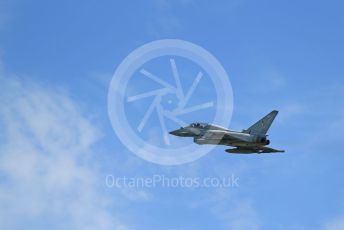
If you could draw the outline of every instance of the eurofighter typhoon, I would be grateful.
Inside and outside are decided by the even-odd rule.
[[[176,136],[185,137],[193,137],[193,141],[198,144],[206,144],[223,145],[235,147],[235,148],[228,149],[224,150],[229,153],[249,154],[252,153],[267,153],[284,152],[284,150],[277,150],[266,146],[270,144],[270,140],[267,139],[267,132],[276,116],[278,113],[278,111],[274,110],[258,121],[250,127],[241,131],[234,131],[217,125],[205,123],[193,123],[185,127],[169,132],[171,134]]]

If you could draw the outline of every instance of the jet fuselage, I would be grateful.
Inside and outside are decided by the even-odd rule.
[[[265,146],[270,144],[270,142],[267,138],[267,132],[271,125],[278,112],[279,111],[273,110],[268,114],[264,117],[248,128],[240,132],[228,129],[217,125],[204,123],[193,123],[185,127],[169,132],[171,134],[176,136],[185,137],[192,137],[194,142],[198,144],[204,144],[223,145],[237,147],[232,149],[227,149],[226,152],[233,153],[261,153],[284,152],[284,150],[278,150]]]

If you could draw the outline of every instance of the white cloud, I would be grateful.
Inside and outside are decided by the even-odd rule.
[[[260,219],[252,203],[249,199],[245,199],[237,197],[234,193],[229,193],[228,190],[218,189],[213,198],[212,203],[216,205],[212,209],[214,215],[224,223],[227,229],[246,230],[256,230],[260,229]]]
[[[344,229],[344,216],[340,216],[342,217],[338,217],[331,220],[326,223],[325,224],[323,228],[325,230],[340,230]]]
[[[92,145],[102,136],[99,131],[72,100],[62,92],[28,81],[11,79],[0,76],[0,96],[1,100],[0,117],[1,136],[0,151],[0,229],[44,228],[48,227],[54,229],[126,229],[125,225],[120,222],[109,210],[110,200],[98,187],[97,180],[103,179],[95,168]]]
[[[154,14],[154,20],[149,21],[146,25],[146,30],[149,35],[154,36],[160,38],[167,35],[174,35],[183,31],[184,27],[181,22],[178,18],[175,13],[176,9],[179,9],[192,6],[194,1],[184,0],[173,1],[161,0],[153,0]]]
[[[293,119],[298,116],[304,116],[307,112],[309,109],[304,105],[300,103],[296,102],[290,102],[286,104],[281,106],[281,108],[279,109],[281,112],[279,116],[278,122],[283,123]]]
[[[205,193],[200,195],[201,197],[196,201],[198,202],[191,203],[191,207],[195,209],[209,209],[212,217],[218,220],[218,228],[241,230],[257,230],[262,229],[262,223],[261,218],[254,205],[250,197],[243,197],[241,193],[242,190],[236,190],[239,188],[233,187],[229,188],[215,188],[205,191]],[[239,169],[240,172],[243,169]],[[239,187],[240,185],[240,179],[239,181]]]
[[[10,7],[10,2],[7,0],[0,0],[0,29],[2,29],[5,25],[9,18],[8,12]]]

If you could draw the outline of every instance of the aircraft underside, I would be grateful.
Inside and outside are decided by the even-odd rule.
[[[226,139],[212,139],[198,138],[194,138],[194,142],[198,144],[206,144],[223,145],[236,147],[237,148],[228,149],[224,150],[229,153],[243,154],[262,153],[266,153],[285,152],[282,150],[278,150],[271,148],[265,146],[259,143],[253,143],[242,141],[230,141]]]
[[[194,142],[198,144],[209,144],[220,145],[224,145],[238,147],[254,147],[263,146],[259,143],[255,143],[242,141],[230,141],[226,139],[212,139],[198,138],[194,138]]]

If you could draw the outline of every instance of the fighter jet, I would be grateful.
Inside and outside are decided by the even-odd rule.
[[[235,147],[235,148],[228,149],[224,150],[229,153],[243,154],[260,153],[269,153],[284,152],[284,150],[277,150],[266,146],[270,144],[270,140],[266,139],[268,138],[267,132],[271,125],[274,119],[278,113],[278,111],[274,110],[258,121],[250,127],[241,131],[236,131],[225,128],[217,125],[205,123],[193,123],[185,127],[169,132],[171,134],[176,136],[185,137],[193,137],[193,141],[198,144],[206,144],[223,145]]]

